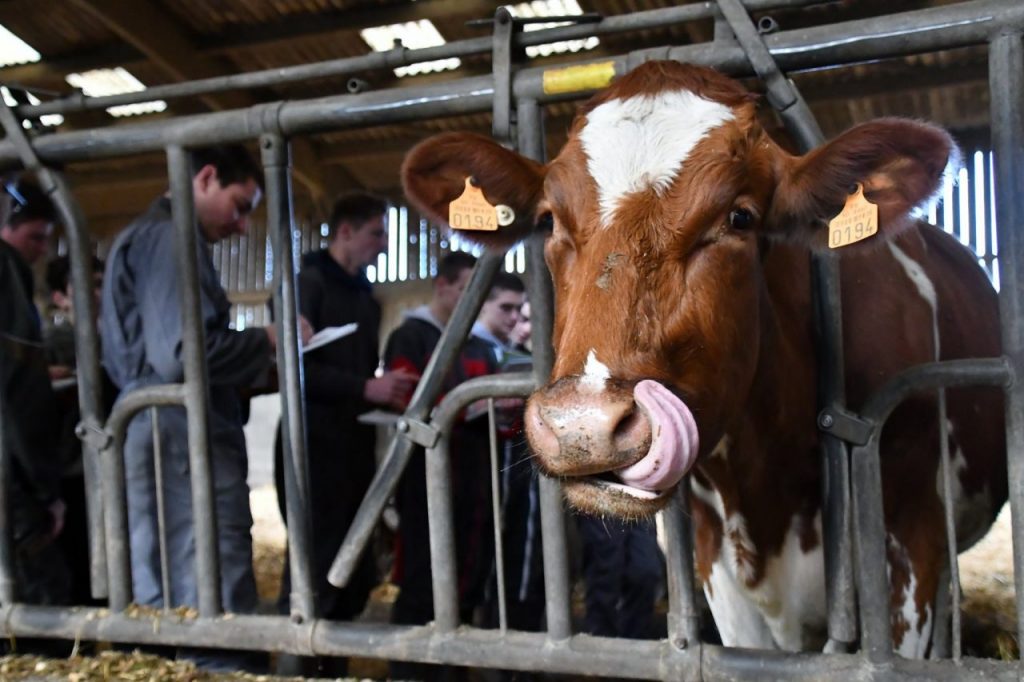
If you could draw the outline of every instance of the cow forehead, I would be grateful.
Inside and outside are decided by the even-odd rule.
[[[591,110],[578,137],[587,159],[587,169],[597,186],[602,225],[606,227],[611,223],[620,201],[630,194],[652,189],[660,194],[670,186],[698,142],[714,129],[734,119],[732,107],[702,97],[687,90],[669,90],[609,100]]]

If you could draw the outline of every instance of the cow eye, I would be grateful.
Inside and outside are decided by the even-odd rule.
[[[550,212],[546,212],[539,217],[536,222],[536,230],[543,233],[550,234],[553,230],[553,217]]]
[[[747,230],[754,226],[754,217],[752,213],[745,209],[739,208],[731,211],[729,215],[729,224],[732,229],[741,230]]]

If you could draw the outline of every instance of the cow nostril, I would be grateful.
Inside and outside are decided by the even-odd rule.
[[[616,425],[612,435],[615,451],[622,455],[638,455],[644,453],[649,449],[651,440],[651,433],[649,421],[642,411],[633,406],[619,421]]]

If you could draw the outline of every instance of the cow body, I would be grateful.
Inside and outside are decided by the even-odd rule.
[[[448,134],[426,141],[410,154],[403,171],[408,195],[426,211],[441,219],[470,176],[491,203],[511,207],[517,220],[496,237],[512,241],[532,229],[551,229],[544,252],[555,287],[555,361],[550,384],[533,395],[526,410],[527,434],[541,470],[560,479],[570,504],[591,513],[635,517],[652,513],[670,500],[673,487],[690,472],[697,569],[725,644],[798,650],[823,644],[826,618],[821,528],[822,476],[816,417],[817,376],[809,282],[809,249],[823,247],[826,226],[858,183],[878,209],[879,235],[844,250],[841,262],[847,394],[855,410],[885,381],[911,365],[935,360],[999,355],[996,296],[972,254],[937,228],[915,225],[911,211],[936,190],[955,147],[943,131],[923,124],[892,119],[861,126],[802,158],[788,155],[760,129],[751,98],[738,84],[708,69],[658,61],[638,68],[583,107],[560,154],[548,166],[537,165],[479,136]],[[881,449],[894,645],[904,656],[926,655],[945,548],[938,462],[940,417],[948,420],[960,550],[982,535],[1007,495],[1001,400],[997,391],[950,390],[946,416],[939,417],[934,395],[913,398],[896,410],[883,432]]]

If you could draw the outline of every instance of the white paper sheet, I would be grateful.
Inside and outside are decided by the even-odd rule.
[[[303,353],[316,349],[346,336],[355,332],[359,323],[351,323],[337,327],[327,327],[321,330],[312,336],[308,344],[301,349]]]

